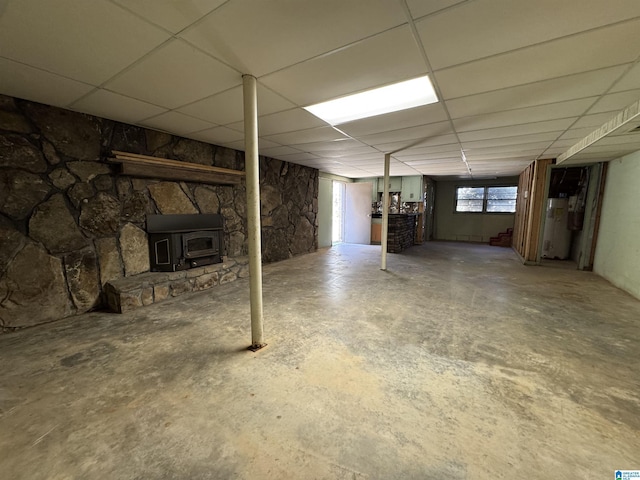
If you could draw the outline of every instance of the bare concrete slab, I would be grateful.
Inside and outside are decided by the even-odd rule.
[[[2,479],[378,479],[612,478],[615,469],[640,467],[640,302],[593,274],[565,269],[521,266],[510,249],[449,243],[428,243],[388,257],[388,272],[379,271],[379,247],[344,245],[264,267],[265,339],[270,346],[253,354],[246,349],[250,342],[248,279],[175,298],[125,314],[93,313],[0,337],[0,470]]]

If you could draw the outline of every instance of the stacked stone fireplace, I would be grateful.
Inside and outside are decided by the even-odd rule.
[[[226,282],[246,274],[247,234],[246,192],[244,185],[222,185],[125,176],[104,161],[115,150],[244,171],[244,152],[23,100],[0,95],[0,331],[6,331],[56,320],[107,306],[106,285],[126,281],[134,303],[149,304],[164,298]],[[260,163],[261,216],[263,262],[271,262],[314,251],[317,247],[317,210],[318,170],[261,156]],[[147,221],[150,216],[218,214],[223,219],[222,230],[221,262],[193,268],[168,272],[151,272]],[[148,274],[152,287],[139,278]]]

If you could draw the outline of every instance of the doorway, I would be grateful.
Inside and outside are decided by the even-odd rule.
[[[332,244],[342,243],[363,244],[369,245],[371,241],[371,219],[372,199],[370,183],[347,183],[333,180],[332,207]]]

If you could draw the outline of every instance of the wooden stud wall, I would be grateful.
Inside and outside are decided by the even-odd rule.
[[[544,197],[547,178],[547,167],[553,163],[553,159],[541,159],[534,162],[520,175],[518,197],[515,220],[513,246],[523,259],[525,263],[533,263],[537,262],[539,243],[539,237],[545,198]]]

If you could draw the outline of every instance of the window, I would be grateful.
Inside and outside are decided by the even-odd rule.
[[[517,186],[482,186],[480,187],[457,187],[456,192],[456,212],[493,213],[514,213],[516,208]]]
[[[485,187],[458,187],[457,191],[456,212],[482,212],[484,207]]]
[[[516,211],[516,207],[517,187],[513,186],[503,186],[499,187],[487,187],[487,197],[486,212],[493,212],[512,213]]]

